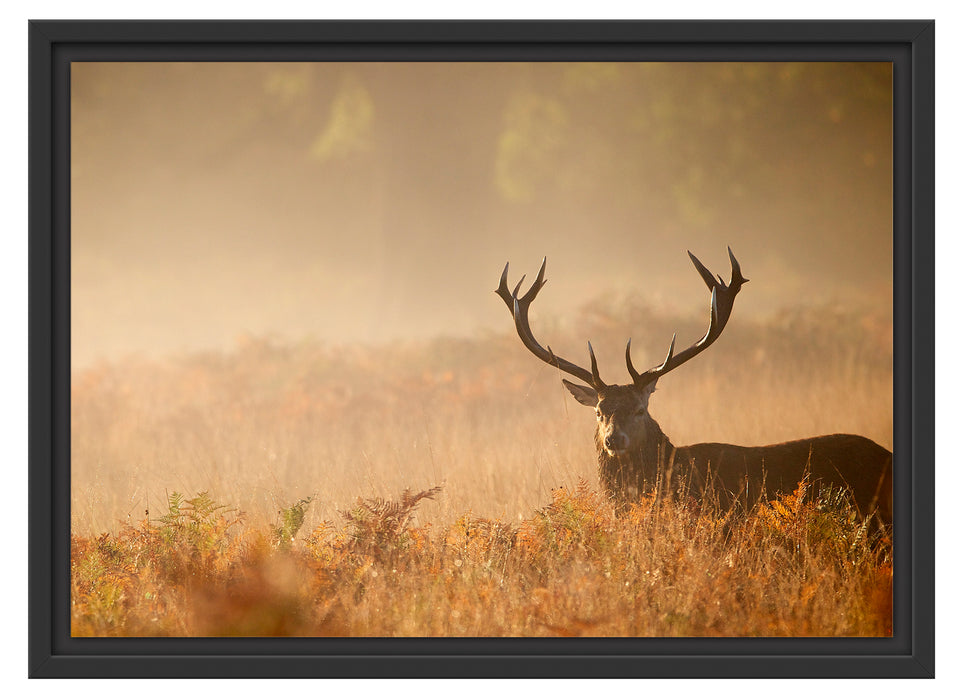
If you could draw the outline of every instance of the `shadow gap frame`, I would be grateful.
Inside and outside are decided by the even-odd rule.
[[[934,23],[930,21],[313,21],[30,21],[29,31],[29,587],[29,673],[30,677],[930,677],[934,676]],[[812,638],[472,639],[74,639],[69,636],[69,404],[70,378],[69,65],[78,60],[129,61],[609,61],[767,61],[880,60],[894,63],[894,268],[895,519],[894,636],[887,639]]]

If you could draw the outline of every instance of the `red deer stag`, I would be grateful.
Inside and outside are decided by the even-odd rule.
[[[633,382],[626,385],[607,385],[600,377],[592,347],[588,344],[591,366],[588,370],[556,355],[549,346],[544,348],[534,337],[527,318],[530,306],[545,283],[545,259],[529,291],[519,297],[522,278],[511,293],[507,285],[508,263],[504,269],[496,293],[503,299],[513,316],[520,340],[537,358],[585,382],[585,386],[563,379],[563,383],[577,401],[595,409],[597,418],[596,444],[601,482],[611,498],[628,501],[655,485],[659,474],[669,473],[673,489],[684,485],[689,494],[700,498],[713,493],[721,508],[739,503],[749,508],[760,496],[792,492],[807,473],[813,484],[844,487],[862,514],[877,512],[882,523],[892,523],[891,452],[865,437],[845,434],[826,435],[765,446],[747,447],[716,443],[705,443],[675,447],[648,412],[648,402],[659,378],[683,364],[713,344],[726,326],[735,298],[746,280],[732,251],[728,249],[732,272],[729,285],[715,278],[691,252],[688,256],[711,291],[710,323],[704,336],[690,347],[674,354],[675,333],[663,363],[640,374],[633,368],[628,341],[626,345],[626,365]]]

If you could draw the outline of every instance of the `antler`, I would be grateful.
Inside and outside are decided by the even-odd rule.
[[[539,273],[529,289],[521,298],[517,295],[525,278],[525,274],[510,293],[507,283],[509,263],[504,267],[498,287],[495,291],[505,302],[514,319],[518,335],[525,346],[537,357],[547,363],[582,380],[598,391],[606,386],[599,376],[596,359],[590,343],[587,343],[591,362],[591,371],[586,369],[555,355],[549,346],[545,348],[536,341],[529,326],[528,313],[530,305],[546,282],[544,278],[546,259],[544,258]]]
[[[706,334],[697,342],[674,356],[675,334],[674,334],[665,359],[660,365],[640,374],[633,367],[630,355],[630,341],[626,347],[626,362],[629,373],[637,386],[644,386],[686,362],[710,346],[721,334],[730,316],[735,298],[744,283],[749,281],[743,277],[739,264],[729,247],[727,247],[732,269],[730,284],[726,285],[720,276],[718,282],[709,271],[691,252],[687,252],[697,270],[706,284],[711,290],[710,321]]]

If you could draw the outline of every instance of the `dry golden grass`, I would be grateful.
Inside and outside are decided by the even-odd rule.
[[[406,492],[397,500],[359,499],[340,528],[325,522],[300,540],[288,541],[278,528],[269,533],[243,528],[215,507],[188,510],[173,504],[164,519],[124,528],[117,536],[72,539],[72,633],[76,636],[712,636],[879,636],[891,634],[891,567],[887,545],[870,535],[841,497],[806,503],[803,490],[749,513],[711,513],[691,504],[650,496],[619,514],[583,482],[575,489],[556,489],[549,504],[515,526],[466,514],[445,528],[412,527],[410,517],[421,499],[434,497],[438,491]],[[215,504],[203,493],[190,502]]]
[[[79,635],[821,635],[882,635],[891,632],[891,571],[886,548],[864,544],[861,524],[847,521],[841,503],[806,503],[801,494],[747,514],[710,514],[683,502],[650,499],[618,514],[597,494],[592,413],[567,400],[554,371],[528,355],[515,337],[506,334],[470,340],[436,340],[374,348],[246,340],[234,352],[105,364],[74,373],[72,403],[73,632]],[[755,444],[830,432],[855,432],[892,447],[891,328],[870,316],[822,310],[788,313],[760,324],[741,319],[708,354],[662,381],[650,409],[676,444],[710,440]],[[631,329],[643,328],[646,344],[634,337],[634,360],[656,363],[674,327],[680,344],[701,334],[701,319],[668,318],[622,302],[610,316],[587,308],[566,326],[538,320],[557,352],[572,357],[588,335],[611,381],[622,364],[621,347]],[[171,517],[173,493],[206,494],[245,512],[241,522],[223,509]],[[368,533],[392,506],[399,508],[377,537]],[[415,499],[433,486],[443,491]]]

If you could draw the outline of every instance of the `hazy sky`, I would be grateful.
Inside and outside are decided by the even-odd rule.
[[[731,245],[751,282],[737,301],[737,314],[766,313],[788,304],[832,302],[892,311],[892,76],[889,64],[387,64],[74,63],[72,69],[72,333],[75,365],[134,352],[157,354],[196,348],[229,348],[242,333],[317,338],[332,343],[511,328],[505,308],[492,292],[507,259],[516,280],[547,256],[550,283],[537,301],[540,313],[558,314],[609,291],[642,295],[680,310],[707,307],[707,293],[684,253],[689,248],[717,273],[728,275],[725,245]]]

